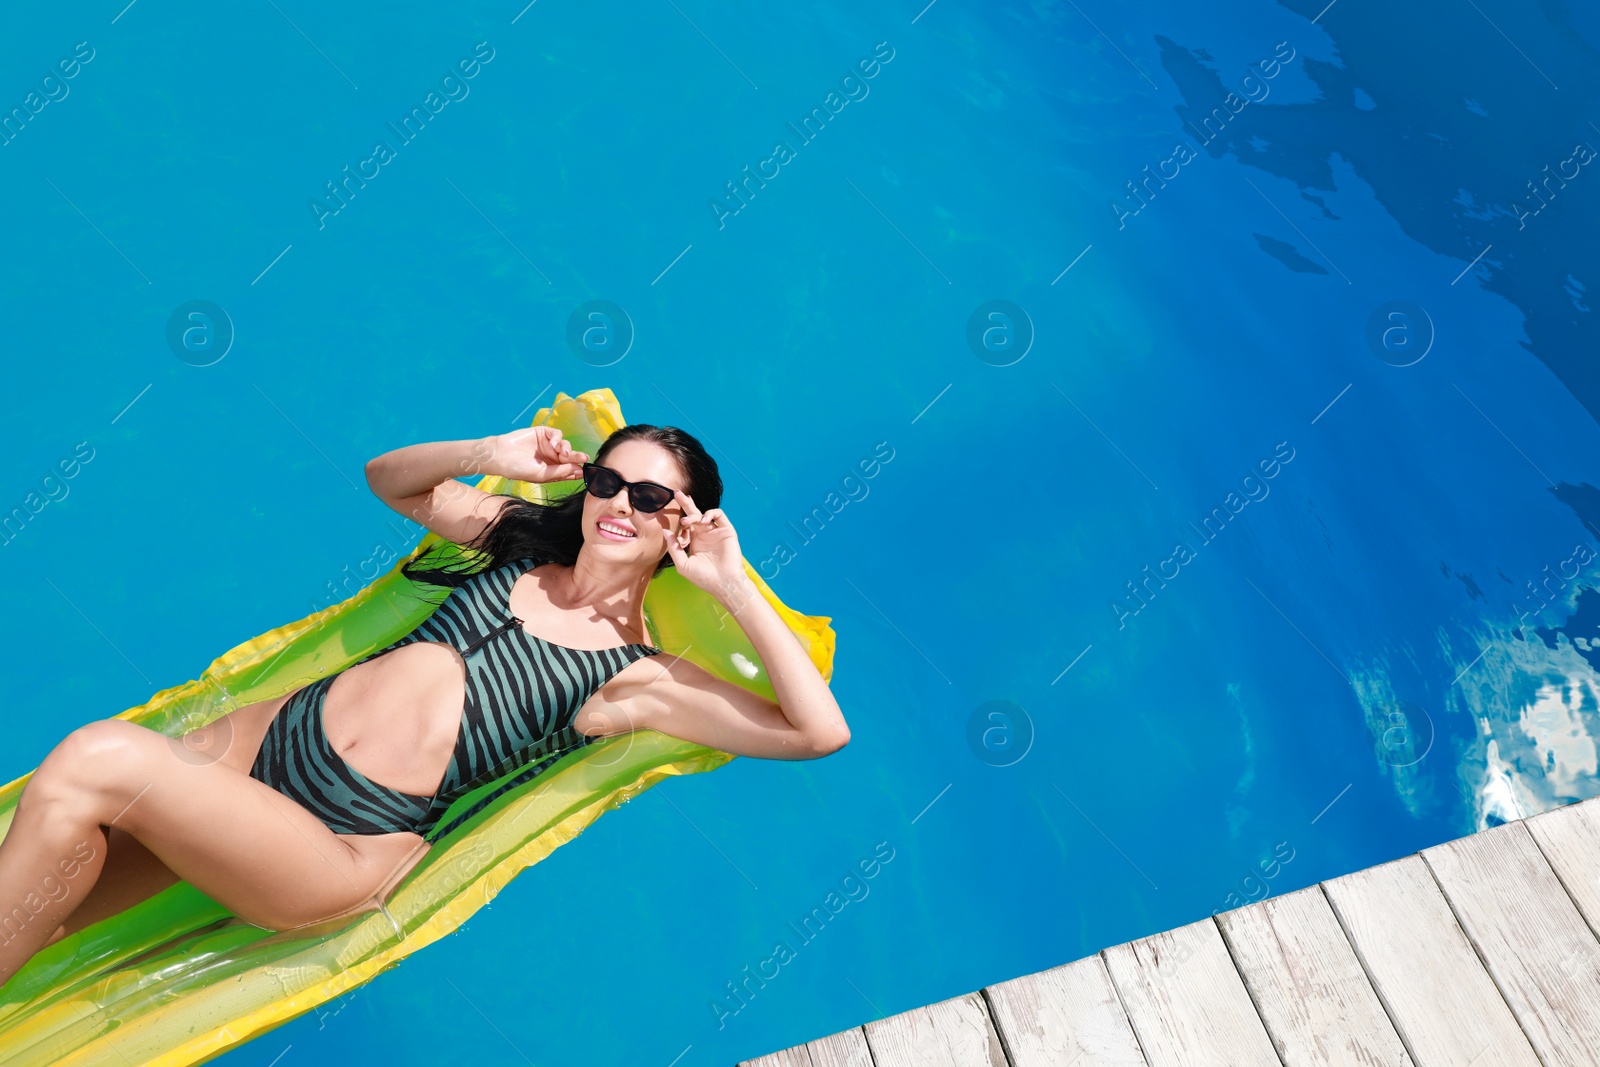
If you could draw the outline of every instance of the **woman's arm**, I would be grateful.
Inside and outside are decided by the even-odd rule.
[[[596,719],[605,727],[591,732],[595,736],[607,736],[645,728],[737,755],[786,760],[814,759],[830,754],[849,741],[848,728],[830,729],[808,731],[795,725],[780,704],[713,675],[684,658],[667,659],[660,672],[620,686],[615,681],[596,695]]]
[[[746,574],[735,531],[720,508],[700,514],[688,496],[677,494],[684,513],[677,532],[668,530],[667,548],[681,576],[710,593],[740,623],[767,672],[777,698],[776,704],[682,661],[671,664],[660,678],[641,692],[634,724],[730,752],[774,758],[813,758],[829,754],[848,743],[851,733],[829,688],[798,639]]]
[[[767,672],[777,698],[777,708],[797,733],[807,740],[823,756],[847,744],[851,735],[836,699],[799,640],[746,574],[740,573],[735,580],[721,584],[710,592],[729,614],[738,620]]]
[[[533,483],[580,477],[585,454],[573,451],[557,428],[541,426],[480,438],[412,444],[377,456],[364,465],[370,489],[390,507],[447,540],[463,544],[473,539],[496,517],[508,498],[501,494],[490,494],[456,480],[457,476],[497,475]]]

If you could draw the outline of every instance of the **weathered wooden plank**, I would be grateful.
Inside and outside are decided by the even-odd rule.
[[[856,1027],[845,1031],[814,1040],[806,1046],[810,1054],[812,1067],[874,1067],[863,1028]]]
[[[1355,1067],[1409,1067],[1413,1064],[1319,885],[1312,886],[1217,915],[1216,920],[1285,1067],[1332,1065]]]
[[[1146,1067],[1146,1062],[1102,959],[1096,955],[1062,966],[993,985],[984,990],[996,1028],[1014,1067]]]
[[[1600,929],[1600,850],[1600,798],[1544,812],[1523,822],[1562,883],[1566,891],[1593,929]],[[1597,961],[1590,961],[1588,967],[1595,967]]]
[[[976,992],[867,1023],[864,1028],[874,1064],[878,1067],[1007,1067],[998,1037],[980,995]]]
[[[1421,856],[1413,855],[1322,883],[1330,902],[1386,1010],[1415,1060],[1423,1067],[1440,1064],[1506,1067],[1540,1067],[1538,1058],[1459,925]]]
[[[1279,1067],[1279,1059],[1213,921],[1209,919],[1104,950],[1103,955],[1150,1067]]]
[[[805,1044],[768,1054],[752,1060],[742,1061],[738,1067],[815,1067],[808,1050],[809,1044]]]
[[[1422,851],[1459,921],[1546,1067],[1589,1067],[1600,1062],[1600,970],[1572,965],[1600,954],[1600,945],[1522,822],[1512,822]]]
[[[813,1040],[805,1044],[740,1063],[739,1067],[874,1067],[863,1030],[858,1026],[838,1033]]]

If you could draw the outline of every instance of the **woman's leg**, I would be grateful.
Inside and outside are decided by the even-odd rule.
[[[48,940],[48,945],[145,900],[177,882],[179,877],[137,839],[120,828],[109,831],[105,861],[94,886]],[[248,775],[267,727],[289,696],[285,695],[247,705],[169,741],[175,755],[190,762],[220,761]]]
[[[153,896],[177,882],[178,877],[136,838],[121,829],[113,829],[107,834],[108,842],[106,859],[94,886],[48,940],[49,944],[123,911]]]
[[[93,722],[73,732],[45,759],[23,790],[10,831],[0,846],[0,984],[9,979],[86,899],[102,872],[108,851],[104,826],[128,832],[171,871],[248,922],[281,931],[361,908],[415,850],[420,838],[409,833],[350,840],[333,833],[305,809],[222,760],[196,761],[181,756],[166,736],[121,719]]]

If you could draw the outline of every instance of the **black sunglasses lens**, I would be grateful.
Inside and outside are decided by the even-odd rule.
[[[630,490],[631,501],[634,507],[649,514],[657,511],[673,501],[673,493],[664,487],[648,483],[636,483]]]
[[[590,493],[601,498],[609,498],[615,496],[622,488],[622,481],[618,475],[606,468],[591,464],[584,467],[585,486]]]

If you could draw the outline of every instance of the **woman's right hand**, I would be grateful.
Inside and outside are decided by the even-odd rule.
[[[492,436],[489,440],[492,450],[491,466],[496,474],[515,480],[537,483],[577,479],[582,478],[582,464],[589,461],[589,455],[574,450],[558,428],[550,426],[535,426]]]

